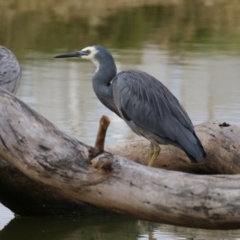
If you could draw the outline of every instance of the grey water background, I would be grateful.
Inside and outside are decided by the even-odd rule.
[[[23,0],[0,0],[0,44],[9,48],[15,53],[21,64],[23,75],[18,97],[56,125],[60,129],[90,145],[94,143],[100,117],[104,114],[110,116],[111,122],[106,141],[107,145],[129,139],[135,136],[122,120],[100,104],[92,90],[91,79],[95,67],[91,62],[74,59],[53,59],[54,55],[70,51],[79,50],[89,45],[98,44],[104,45],[111,50],[116,60],[118,71],[129,69],[138,69],[148,72],[163,82],[180,101],[187,111],[195,125],[210,120],[219,120],[240,126],[240,1],[197,0],[199,1],[177,0],[166,1],[162,0],[134,1],[120,0],[112,1],[106,0],[96,1],[71,0],[53,1]],[[216,231],[185,228],[147,222],[124,216],[114,215],[87,216],[76,218],[33,218],[15,217],[11,211],[0,205],[0,239],[83,239],[202,239],[240,239],[240,231]]]

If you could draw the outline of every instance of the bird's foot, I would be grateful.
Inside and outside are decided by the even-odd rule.
[[[158,144],[152,143],[151,142],[150,148],[150,152],[149,156],[150,154],[150,159],[148,165],[150,167],[152,167],[159,154],[161,150],[160,146]]]

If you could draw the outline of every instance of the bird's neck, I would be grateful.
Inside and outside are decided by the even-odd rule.
[[[107,107],[112,111],[119,115],[119,114],[114,103],[113,98],[112,87],[111,82],[116,75],[117,73],[116,66],[113,60],[108,62],[103,63],[105,64],[100,64],[97,68],[97,70],[94,75],[92,79],[93,87],[95,93],[100,101]]]
[[[110,84],[112,80],[116,75],[117,72],[115,63],[113,62],[115,61],[108,61],[101,64],[96,64],[97,68],[97,69],[92,79],[93,81],[93,87],[101,87],[101,86],[106,88],[106,86],[110,86]]]

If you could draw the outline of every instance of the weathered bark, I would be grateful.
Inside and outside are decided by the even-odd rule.
[[[146,167],[122,157],[105,152],[89,162],[88,155],[89,147],[73,138],[69,137],[12,95],[0,89],[0,156],[14,166],[31,179],[52,189],[57,193],[66,198],[89,203],[102,208],[132,215],[138,218],[165,223],[191,227],[210,228],[238,228],[240,224],[240,175],[198,175]],[[224,156],[232,157],[228,152],[229,149],[238,155],[225,160],[231,162],[233,168],[238,168],[239,147],[238,132],[234,143],[232,142],[231,127],[221,128],[218,135],[213,130],[210,123],[209,135],[228,137],[220,141],[221,145],[216,141],[216,137],[212,136],[215,141],[208,142],[203,138],[203,144],[209,157],[203,165],[209,164],[206,169],[213,168],[215,159],[219,160],[218,165]],[[113,162],[110,170],[92,167],[90,163],[99,161],[104,162]],[[222,163],[221,167],[216,167],[218,171],[225,167],[224,172],[230,172],[231,167]],[[216,144],[212,150],[206,144]],[[164,149],[160,158],[165,158]],[[180,162],[185,158],[180,154]]]
[[[15,214],[25,216],[60,216],[58,215],[65,216],[92,215],[92,213],[104,213],[103,209],[95,207],[86,203],[63,196],[57,192],[55,188],[33,180],[22,173],[3,159],[0,158],[0,202],[13,211]],[[107,116],[101,118],[99,130],[94,148],[90,148],[90,149],[94,155],[104,152],[104,141],[107,128],[110,122]]]
[[[61,194],[53,187],[46,185],[31,179],[22,173],[17,169],[6,162],[2,159],[0,159],[0,202],[8,208],[17,215],[26,216],[76,216],[95,213],[99,213],[104,212],[104,210],[83,202],[72,199]]]

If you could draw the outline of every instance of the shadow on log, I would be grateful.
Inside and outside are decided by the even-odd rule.
[[[114,154],[124,155],[141,163],[146,163],[145,156],[147,152],[147,146],[144,140],[136,140],[121,146],[112,148],[112,153],[104,152],[89,161],[89,153],[90,147],[69,136],[58,129],[52,124],[8,92],[0,89],[0,156],[22,173],[21,178],[40,186],[39,190],[34,196],[41,195],[41,189],[45,189],[42,194],[47,193],[56,199],[61,198],[71,203],[93,205],[104,209],[131,215],[137,218],[164,223],[190,227],[224,229],[240,228],[240,175],[199,175],[147,167]],[[207,159],[198,166],[190,163],[181,151],[170,146],[164,147],[159,160],[156,164],[165,168],[190,172],[213,173],[239,173],[239,142],[240,130],[234,126],[223,127],[216,123],[205,123],[196,128],[197,133],[201,139],[208,155]],[[129,148],[133,149],[132,156],[128,155],[130,150]],[[98,168],[92,167],[93,163],[97,164]],[[109,168],[102,168],[106,163]],[[137,156],[137,149],[141,150]],[[10,190],[6,182],[6,189]],[[22,207],[21,212],[25,212]]]

